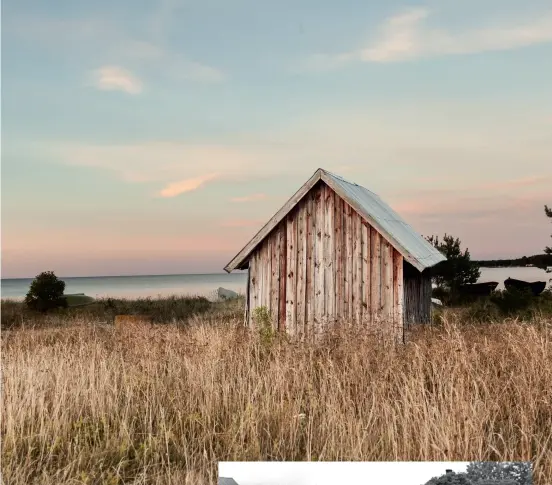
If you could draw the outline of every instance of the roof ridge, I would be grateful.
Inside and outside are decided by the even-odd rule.
[[[348,180],[339,175],[324,169],[320,169],[327,174],[340,180],[350,185],[351,185],[362,188],[364,190],[372,194],[380,199],[382,198],[377,194],[364,186]]]

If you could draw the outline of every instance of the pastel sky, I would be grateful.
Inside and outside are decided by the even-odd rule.
[[[468,462],[219,462],[219,476],[232,478],[240,485],[333,485],[344,484],[367,485],[423,485],[433,477],[440,477],[449,469],[457,473],[465,472]]]
[[[27,277],[50,269],[63,276],[221,272],[223,267],[318,167],[328,169],[379,194],[423,235],[450,233],[461,238],[475,258],[516,257],[542,252],[551,234],[542,206],[552,203],[552,5],[549,0],[365,0],[262,0],[187,0],[81,1],[3,0],[2,23],[2,277]]]

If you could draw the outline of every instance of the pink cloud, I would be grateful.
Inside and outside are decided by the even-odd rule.
[[[230,198],[232,202],[248,202],[266,199],[267,195],[263,193],[259,193],[255,194],[253,194],[246,196]]]
[[[97,88],[101,90],[117,90],[125,92],[129,94],[138,94],[142,91],[143,87],[142,81],[129,71],[123,68],[116,66],[103,66],[95,71],[95,79],[94,83]]]
[[[177,182],[169,183],[165,188],[160,191],[159,196],[167,198],[174,197],[180,194],[196,190],[204,185],[208,182],[218,177],[220,175],[216,173],[213,173],[189,179],[182,180]]]
[[[508,180],[504,181],[494,182],[486,184],[481,185],[480,188],[484,190],[503,189],[519,187],[531,186],[536,185],[547,182],[552,184],[552,176],[544,176],[531,176]]]

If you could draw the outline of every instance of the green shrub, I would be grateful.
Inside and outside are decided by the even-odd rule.
[[[257,328],[260,337],[263,344],[268,345],[272,344],[275,338],[276,334],[272,324],[272,316],[269,310],[264,306],[254,308],[253,313],[253,321]]]
[[[45,313],[50,310],[61,307],[63,308],[67,307],[67,300],[63,295],[65,288],[65,282],[61,280],[51,271],[47,271],[42,273],[35,277],[25,298],[25,302],[28,308],[34,311]]]

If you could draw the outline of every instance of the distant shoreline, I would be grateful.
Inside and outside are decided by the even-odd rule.
[[[147,274],[125,275],[110,275],[96,276],[98,275],[90,276],[58,276],[61,280],[70,279],[95,279],[118,278],[153,278],[160,277],[164,278],[169,277],[180,277],[184,276],[188,277],[201,276],[206,276],[227,275],[230,273],[222,272],[217,272],[213,273],[191,273],[157,274]],[[2,277],[0,281],[15,280],[33,280],[36,275],[35,276],[19,277]],[[232,274],[240,274],[245,273],[245,271],[237,271]]]
[[[537,254],[539,255],[525,256],[515,259],[480,260],[473,260],[479,267],[494,268],[521,267],[536,267],[544,270],[548,267],[552,267],[552,255],[542,254]]]

